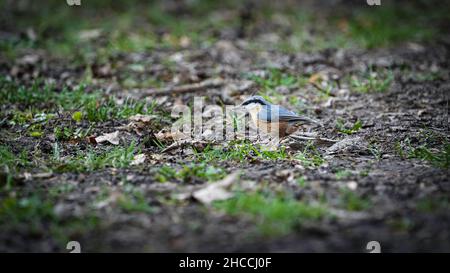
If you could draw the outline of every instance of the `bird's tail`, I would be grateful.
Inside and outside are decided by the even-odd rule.
[[[289,122],[292,123],[296,123],[301,122],[309,124],[314,124],[323,127],[323,125],[320,121],[310,118],[303,116],[298,116],[290,118]]]

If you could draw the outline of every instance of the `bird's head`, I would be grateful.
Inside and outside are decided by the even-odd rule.
[[[250,115],[255,122],[258,118],[258,114],[262,107],[266,106],[271,104],[267,101],[261,96],[251,96],[243,101],[238,107],[244,108]]]
[[[255,108],[253,107],[265,105],[270,105],[270,103],[260,96],[251,96],[242,102],[239,106],[244,107],[248,109]]]

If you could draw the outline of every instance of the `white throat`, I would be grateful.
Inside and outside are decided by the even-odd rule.
[[[245,107],[249,113],[254,123],[256,124],[258,120],[258,114],[260,111],[262,107],[260,104],[255,103],[251,103],[251,104],[245,106]]]

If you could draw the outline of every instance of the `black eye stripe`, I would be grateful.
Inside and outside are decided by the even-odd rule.
[[[247,105],[253,103],[258,103],[263,105],[267,105],[268,104],[264,101],[260,99],[253,99],[248,101],[243,103],[242,105]]]

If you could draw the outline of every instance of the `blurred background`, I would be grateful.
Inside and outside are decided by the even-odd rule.
[[[65,252],[68,240],[80,240],[83,251],[199,251],[204,252],[239,251],[364,252],[367,241],[380,240],[383,251],[450,251],[449,177],[450,149],[448,134],[449,36],[450,22],[449,1],[380,1],[381,5],[369,5],[367,0],[294,1],[290,0],[174,0],[154,1],[80,0],[81,6],[69,5],[67,1],[0,0],[0,251]],[[238,142],[177,146],[169,132],[174,120],[169,111],[175,104],[191,105],[194,96],[204,96],[207,104],[236,106],[248,96],[256,93],[295,112],[320,120],[324,127],[301,130],[309,141],[292,141],[276,151],[261,151],[258,143]],[[191,194],[230,176],[237,180],[227,192],[234,197],[217,204],[204,204]],[[219,84],[193,88],[211,80],[220,79]],[[239,180],[233,174],[237,169],[243,173]],[[329,141],[319,142],[315,137],[325,138]],[[100,136],[105,143],[96,143]]]
[[[180,48],[208,46],[218,40],[232,40],[245,39],[250,47],[276,50],[288,53],[317,51],[329,48],[371,48],[388,46],[405,41],[427,41],[439,38],[439,34],[448,31],[448,1],[382,1],[381,6],[370,6],[363,0],[297,1],[292,0],[280,1],[238,1],[180,0],[158,1],[81,1],[81,6],[70,6],[63,1],[2,0],[1,5],[0,34],[2,58],[12,58],[22,50],[29,48],[37,48],[45,50],[55,56],[72,57],[75,61],[94,60],[101,60],[121,53],[146,51],[157,48]]]

